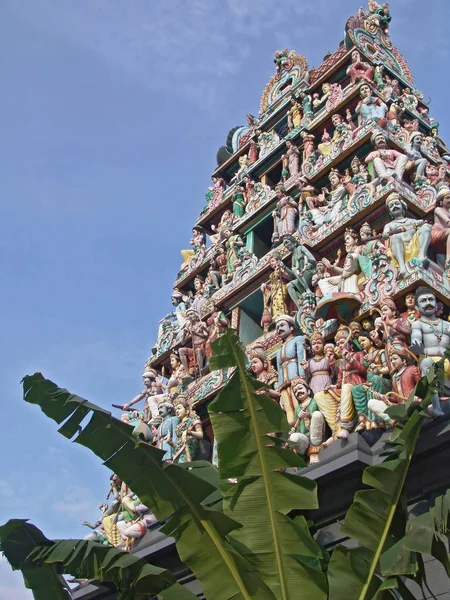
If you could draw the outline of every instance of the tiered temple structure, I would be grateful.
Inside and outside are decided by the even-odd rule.
[[[120,408],[123,418],[150,442],[165,450],[167,461],[181,462],[201,458],[216,461],[214,437],[208,416],[208,405],[230,376],[229,370],[211,371],[208,365],[212,342],[228,327],[235,329],[247,350],[250,370],[270,387],[268,394],[285,409],[291,429],[285,432],[296,450],[309,459],[309,476],[318,480],[322,508],[315,517],[332,531],[333,522],[342,516],[360,482],[360,472],[381,450],[380,438],[392,424],[384,409],[394,403],[404,402],[423,373],[442,356],[450,342],[448,307],[450,303],[450,153],[439,136],[439,123],[431,116],[423,94],[415,88],[410,67],[389,38],[389,6],[369,0],[369,7],[347,21],[344,41],[318,68],[308,69],[306,58],[289,49],[275,52],[274,73],[261,95],[259,116],[247,115],[247,125],[232,128],[217,155],[217,166],[183,258],[172,292],[173,312],[164,317],[143,374],[145,390]],[[158,533],[154,518],[126,487],[113,479],[110,486],[116,500],[103,514],[92,536],[126,547],[146,548],[153,563],[175,563],[173,544]],[[437,444],[448,440],[447,404],[436,396],[430,411],[430,423],[418,472],[428,469],[430,456],[444,456]],[[434,474],[415,480],[414,500],[448,482],[435,465]],[[123,513],[116,526],[110,516],[120,508]],[[82,585],[76,597],[88,597]]]

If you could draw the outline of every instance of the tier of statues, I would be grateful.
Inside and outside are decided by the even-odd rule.
[[[444,355],[450,343],[450,323],[439,298],[448,297],[450,286],[450,183],[447,173],[450,154],[438,134],[439,124],[431,118],[421,92],[406,85],[407,77],[394,78],[392,64],[355,46],[348,52],[344,78],[337,82],[318,77],[308,90],[307,78],[291,89],[284,79],[297,55],[285,49],[275,54],[275,81],[284,83],[280,104],[250,119],[234,155],[229,153],[226,166],[216,171],[206,194],[206,202],[190,238],[171,298],[173,309],[160,320],[156,343],[142,375],[144,389],[127,403],[114,405],[137,436],[161,450],[162,461],[177,464],[205,458],[217,465],[217,451],[204,404],[224,385],[230,373],[210,371],[211,344],[232,326],[246,345],[249,373],[266,387],[262,391],[286,413],[286,431],[278,432],[293,451],[305,457],[310,466],[320,461],[325,449],[345,442],[350,434],[362,435],[370,443],[395,424],[386,409],[407,401],[421,377]],[[101,517],[95,524],[85,523],[94,530],[89,539],[130,548],[155,518],[131,491],[114,476],[111,481],[112,505],[103,504]],[[382,42],[388,40],[389,8],[371,1],[368,12],[360,11],[358,24]],[[445,361],[446,391],[434,396],[427,412],[431,421],[450,413],[446,404],[450,391],[450,363]],[[279,109],[279,120],[266,118]],[[239,325],[246,310],[247,328]]]

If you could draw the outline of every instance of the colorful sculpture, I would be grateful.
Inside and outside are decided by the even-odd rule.
[[[297,378],[292,381],[292,392],[298,404],[294,414],[295,418],[295,422],[289,433],[289,441],[297,452],[302,455],[308,453],[311,465],[319,462],[318,454],[323,441],[325,424],[323,415],[318,408],[316,401],[313,398],[313,393],[310,387],[306,383],[304,379]]]

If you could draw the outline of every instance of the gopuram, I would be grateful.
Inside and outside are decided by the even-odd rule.
[[[230,370],[210,370],[211,343],[231,326],[247,349],[248,367],[257,379],[269,385],[268,395],[285,410],[290,429],[284,435],[307,460],[311,474],[322,467],[328,452],[362,440],[369,448],[394,424],[384,410],[392,404],[404,402],[422,375],[443,356],[450,343],[450,153],[439,135],[439,124],[430,114],[422,92],[415,88],[411,69],[389,37],[389,6],[369,0],[369,8],[348,19],[343,42],[318,68],[309,69],[306,58],[290,49],[275,51],[274,73],[262,93],[258,117],[248,113],[246,126],[232,127],[217,154],[217,165],[199,215],[181,252],[183,261],[175,279],[171,299],[174,310],[161,318],[158,334],[142,372],[143,390],[128,402],[116,406],[119,415],[150,443],[164,450],[166,461],[186,462],[198,459],[217,461],[213,434],[207,407],[231,375]],[[110,503],[105,505],[89,536],[126,549],[133,547],[155,523],[155,518],[114,474],[111,479]],[[435,397],[429,410],[430,423],[444,421],[449,412],[447,397]]]

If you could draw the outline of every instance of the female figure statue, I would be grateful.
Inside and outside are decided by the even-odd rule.
[[[179,423],[179,419],[177,416],[173,416],[173,405],[168,402],[161,402],[158,408],[161,422],[157,430],[157,447],[164,451],[163,461],[171,461],[175,453],[176,427]]]
[[[300,126],[302,116],[301,109],[299,102],[295,98],[291,98],[291,106],[288,111],[287,114],[288,129],[291,131],[296,128]]]
[[[264,308],[263,314],[261,320],[261,326],[267,331],[270,324],[274,321],[277,316],[288,313],[287,304],[288,297],[287,282],[291,279],[279,255],[273,255],[270,259],[269,264],[273,270],[269,277],[269,282],[261,284],[261,290],[263,294]]]
[[[207,360],[211,357],[211,346],[212,342],[216,340],[229,326],[229,321],[226,316],[224,312],[219,309],[217,305],[214,304],[214,308],[213,312],[207,320],[206,323],[208,327],[208,337],[206,341],[206,345],[205,350]]]
[[[279,401],[280,397],[280,392],[276,391],[274,387],[278,380],[278,376],[277,372],[271,364],[263,347],[261,346],[254,346],[249,349],[250,366],[252,371],[256,376],[257,380],[267,385],[269,389],[263,391],[270,397],[276,401]]]
[[[311,336],[310,340],[313,357],[302,362],[302,366],[305,372],[306,381],[314,394],[322,391],[333,384],[333,379],[337,374],[337,367],[336,358],[332,352],[325,356],[323,335],[316,330]]]
[[[287,162],[287,167],[288,177],[291,177],[299,173],[299,149],[294,145],[292,141],[288,140],[286,142],[287,152],[281,157],[286,158]]]
[[[276,207],[272,214],[274,221],[274,233],[272,237],[272,241],[281,241],[284,236],[289,234],[292,235],[295,231],[295,224],[298,213],[297,204],[294,199],[287,195],[284,186],[277,186],[276,191],[276,196],[278,200]]]
[[[244,194],[245,192],[244,188],[240,185],[236,185],[232,196],[233,212],[234,215],[239,218],[243,216],[245,212],[246,199]]]
[[[203,438],[203,429],[200,421],[190,407],[186,398],[179,395],[175,402],[175,411],[179,421],[175,428],[176,438],[176,447],[173,462],[183,463],[190,462],[195,459],[195,455],[198,447],[198,441]]]
[[[350,76],[351,82],[353,84],[359,83],[362,79],[371,84],[373,79],[374,73],[374,67],[369,65],[367,62],[363,62],[359,53],[357,50],[353,50],[351,57],[352,64],[350,66],[347,70],[347,72]]]

